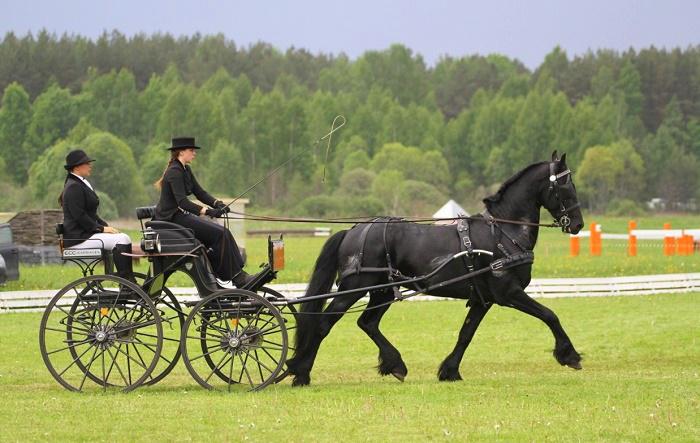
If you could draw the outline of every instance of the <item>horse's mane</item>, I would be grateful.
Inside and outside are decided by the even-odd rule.
[[[530,165],[526,167],[509,178],[504,182],[502,184],[496,193],[483,199],[483,203],[488,206],[491,203],[495,203],[501,200],[503,195],[511,184],[515,182],[528,172],[533,169],[549,162],[539,162]]]

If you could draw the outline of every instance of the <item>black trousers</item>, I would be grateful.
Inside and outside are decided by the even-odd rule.
[[[195,237],[211,250],[208,254],[209,259],[212,263],[213,269],[218,278],[225,280],[230,280],[241,271],[244,263],[238,247],[232,234],[225,227],[205,219],[179,211],[171,219],[172,222],[193,230]]]

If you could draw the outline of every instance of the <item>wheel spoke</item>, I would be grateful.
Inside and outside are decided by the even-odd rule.
[[[146,367],[146,363],[141,354],[137,346],[132,343],[131,344],[131,345],[139,358],[139,359],[143,364],[144,369]],[[151,377],[151,375],[149,372],[149,377]]]
[[[81,354],[75,358],[73,360],[62,372],[58,374],[60,378],[66,371],[89,351],[92,347],[93,346],[86,348],[86,350]]]
[[[246,376],[251,387],[254,387],[255,385],[252,379],[245,363],[239,353],[238,357],[240,361],[241,360],[243,372],[241,374],[241,379],[239,379],[239,383],[241,380],[244,372]],[[246,352],[246,361],[247,359],[248,354]]]
[[[107,351],[112,359],[112,364],[108,373],[108,379],[114,367],[116,367],[117,371],[121,377],[126,387],[127,386],[131,384],[126,380],[126,378],[117,361],[118,354],[112,354],[108,347]],[[122,344],[119,344],[118,349],[121,349]]]
[[[209,379],[217,372],[219,372],[220,368],[224,366],[225,366],[226,362],[224,362],[224,361],[228,355],[230,358],[234,358],[224,351],[222,357],[218,362],[204,381],[206,382],[204,383],[208,383]]]
[[[121,353],[129,359],[129,361],[133,361],[134,362],[140,366],[145,370],[147,370],[147,367],[145,366],[145,362],[142,364],[127,353],[119,349],[116,350]],[[138,351],[135,347],[135,349],[138,355]],[[128,351],[128,346],[127,349]]]
[[[257,363],[258,363],[258,365],[262,366],[268,371],[271,373],[272,373],[275,371],[270,369],[255,356],[251,355],[249,351],[246,351],[246,354]]]
[[[155,350],[150,347],[152,346],[158,346],[156,345],[151,345],[146,343],[142,341],[137,337],[134,337],[137,341],[148,349],[153,353],[155,354],[156,352]],[[162,355],[160,355],[160,358],[166,361],[167,361],[170,365],[171,361]]]
[[[46,353],[46,355],[50,355],[73,348],[74,348],[83,344],[89,343],[91,341],[88,339],[84,340],[82,340],[76,343],[67,346],[60,349],[54,350]]]
[[[206,356],[212,355],[214,353],[218,351],[222,351],[222,349],[220,346],[219,348],[205,353],[194,358],[190,358],[189,361],[192,362]]]
[[[91,359],[86,367],[87,368],[83,371],[84,373],[82,380],[78,389],[80,391],[82,391],[83,386],[88,374],[91,367],[96,358],[96,356],[98,349],[99,348],[95,347],[95,350]]]

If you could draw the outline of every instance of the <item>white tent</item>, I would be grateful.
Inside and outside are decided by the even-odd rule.
[[[433,218],[450,218],[464,216],[469,216],[468,212],[457,203],[451,199],[441,207],[438,211],[433,214]],[[442,222],[450,223],[449,219]]]

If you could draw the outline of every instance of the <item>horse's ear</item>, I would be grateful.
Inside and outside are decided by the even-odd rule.
[[[560,160],[560,163],[565,165],[566,163],[566,153],[565,153],[561,156]]]
[[[554,150],[552,154],[552,156],[551,161],[553,162],[558,160],[557,155],[557,150]]]

